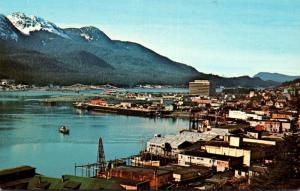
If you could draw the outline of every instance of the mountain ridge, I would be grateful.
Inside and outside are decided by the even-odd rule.
[[[258,77],[262,79],[263,80],[270,80],[282,83],[283,82],[291,81],[296,79],[299,78],[300,78],[300,76],[295,76],[289,75],[278,73],[274,72],[276,73],[266,72],[260,72],[253,76],[254,77]]]
[[[20,69],[19,80],[26,83],[55,83],[62,84],[83,83],[87,84],[100,83],[110,83],[118,85],[133,85],[146,83],[176,85],[186,84],[190,81],[196,79],[209,79],[213,81],[215,85],[236,86],[265,87],[277,84],[276,83],[248,77],[232,78],[225,78],[215,75],[205,74],[188,65],[176,62],[140,44],[133,42],[115,40],[111,40],[104,32],[95,27],[68,28],[64,29],[57,27],[54,23],[48,22],[55,26],[57,31],[50,30],[43,28],[46,25],[34,23],[42,18],[21,15],[27,19],[33,17],[33,21],[29,19],[29,27],[39,25],[33,28],[27,35],[23,33],[9,23],[5,23],[8,19],[3,20],[0,24],[0,31],[8,30],[3,37],[0,34],[1,46],[7,52],[2,54],[3,58],[0,65],[8,65],[3,62],[11,62],[21,67],[25,68],[30,66],[33,69],[31,74],[23,74]],[[11,34],[11,31],[16,33],[18,40],[13,40],[4,36]],[[28,51],[33,51],[34,57],[31,64],[27,60],[30,54],[26,55]],[[47,73],[46,69],[58,67],[58,71]],[[22,53],[18,57],[14,55],[15,49]],[[41,66],[47,68],[40,74]],[[13,72],[12,78],[15,77],[17,72]],[[32,76],[30,80],[26,79],[28,75]],[[57,34],[58,30],[65,35]],[[27,23],[20,20],[21,24]],[[45,19],[41,21],[48,23]],[[0,70],[0,76],[3,75]],[[12,71],[18,68],[13,68]]]

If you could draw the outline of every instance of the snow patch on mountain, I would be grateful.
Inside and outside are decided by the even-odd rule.
[[[0,16],[0,39],[6,40],[10,40],[9,39],[17,41],[18,40],[18,36],[14,30],[13,29],[9,22],[6,18],[5,16],[1,15]]]
[[[109,37],[100,30],[98,28],[91,26],[86,26],[88,27],[84,27],[80,28],[81,34],[86,34],[85,36],[87,35],[91,37],[93,38],[90,41],[92,40],[95,41],[110,42],[112,40]]]
[[[93,39],[93,37],[86,33],[81,33],[80,36],[84,38],[88,41],[94,40]]]
[[[46,31],[60,36],[66,38],[70,38],[65,32],[54,24],[41,18],[34,16],[28,16],[23,13],[14,13],[11,15],[7,16],[7,17],[14,26],[21,32],[26,35],[30,35],[31,32],[38,31]]]

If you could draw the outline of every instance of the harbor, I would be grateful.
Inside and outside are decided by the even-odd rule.
[[[300,190],[300,75],[299,71],[300,51],[299,25],[300,17],[300,1],[220,1],[216,0],[190,1],[177,0],[169,1],[130,0],[124,1],[78,1],[62,0],[58,3],[50,0],[41,1],[31,0],[16,1],[2,0],[0,6],[0,190]]]
[[[105,157],[112,160],[116,158],[128,157],[137,153],[145,146],[147,140],[151,138],[154,134],[174,134],[188,125],[188,121],[180,119],[152,118],[136,116],[121,115],[77,109],[73,107],[72,102],[61,102],[51,105],[44,104],[43,101],[55,97],[60,97],[78,95],[78,93],[54,91],[23,91],[21,92],[2,92],[0,99],[1,121],[0,128],[1,135],[0,157],[1,159],[0,168],[4,168],[22,165],[28,165],[35,166],[38,170],[38,172],[52,176],[58,177],[65,173],[74,174],[74,163],[93,163],[96,158],[97,141],[100,135],[103,138],[104,148],[107,152]],[[66,125],[70,130],[70,135],[65,136],[57,131],[61,125]],[[102,91],[93,91],[93,96]],[[66,159],[65,155],[71,156]],[[81,93],[92,93],[90,91]]]
[[[14,168],[6,168],[0,172],[0,178],[6,179],[13,175],[14,179],[0,183],[1,188],[44,189],[100,189],[151,190],[166,189],[248,189],[256,186],[255,181],[277,165],[278,156],[283,157],[288,153],[295,153],[294,145],[299,143],[299,116],[297,111],[299,104],[299,84],[295,87],[260,90],[251,90],[247,93],[238,95],[222,93],[210,96],[210,82],[206,80],[199,80],[190,83],[189,94],[183,93],[108,91],[98,92],[80,102],[61,101],[54,104],[45,104],[44,100],[57,98],[55,94],[34,96],[20,97],[11,92],[2,98],[0,110],[5,114],[0,116],[4,125],[0,127],[3,133],[1,140],[5,145],[4,150],[0,147],[3,158],[8,156],[18,161],[8,160],[4,161],[4,165],[8,166],[13,163]],[[257,103],[253,101],[252,97],[268,101],[260,111],[257,107]],[[175,112],[188,113],[189,119],[170,117]],[[291,180],[289,186],[295,188],[297,180]],[[276,97],[267,97],[276,91]],[[73,95],[58,95],[60,98]],[[274,108],[272,99],[277,101]],[[22,138],[17,134],[22,133]]]

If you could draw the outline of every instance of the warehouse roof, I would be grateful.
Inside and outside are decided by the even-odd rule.
[[[147,143],[164,146],[165,143],[169,143],[170,144],[172,148],[177,148],[182,144],[186,142],[194,143],[198,141],[209,141],[213,139],[218,136],[230,135],[228,134],[230,134],[228,130],[226,129],[216,128],[212,128],[212,130],[201,133],[196,132],[184,131],[176,135],[168,135],[164,137],[155,137],[148,141],[150,142]]]

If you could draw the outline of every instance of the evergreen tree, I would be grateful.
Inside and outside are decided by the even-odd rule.
[[[300,188],[300,137],[297,133],[289,136],[284,137],[284,140],[278,149],[272,165],[270,165],[266,173],[262,174],[263,175],[253,177],[251,181],[251,185],[250,185],[252,189],[293,189]]]

